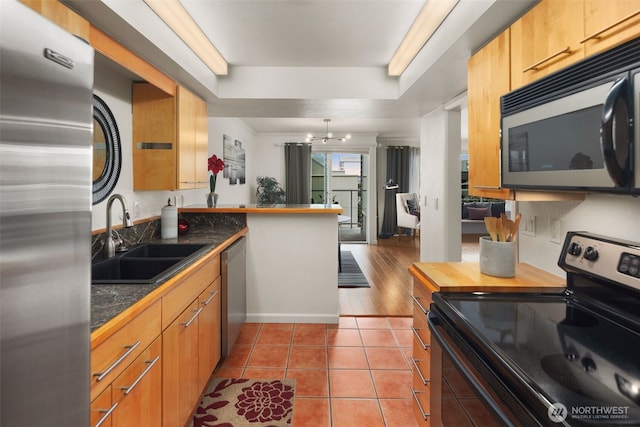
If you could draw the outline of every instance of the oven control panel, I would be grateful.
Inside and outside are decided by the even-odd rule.
[[[629,286],[640,290],[640,243],[631,242],[583,232],[569,232],[566,237],[562,252],[560,256],[559,265],[564,268],[566,267],[572,270],[597,276]]]

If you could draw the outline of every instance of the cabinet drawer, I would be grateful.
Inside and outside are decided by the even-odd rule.
[[[157,302],[133,319],[124,327],[115,333],[91,352],[91,370],[92,374],[91,393],[92,402],[115,378],[122,373],[124,369],[150,345],[161,333],[160,325],[161,307],[160,302]]]
[[[427,385],[423,383],[426,383],[430,382],[431,376],[431,355],[430,348],[424,349],[414,340],[414,344],[412,357],[411,364],[412,369],[414,372],[414,379],[419,379],[421,384]]]
[[[97,398],[92,401],[90,408],[90,427],[112,427],[112,414],[118,404],[116,403],[112,403],[111,394],[111,386],[108,386]]]
[[[413,291],[414,315],[421,312],[424,316],[428,312],[432,299],[432,295],[433,291],[424,286],[420,281],[414,280]]]
[[[118,407],[113,412],[113,425],[119,427],[160,426],[162,414],[161,408],[162,402],[162,374],[161,359],[162,341],[159,336],[112,384],[112,401],[118,403]]]
[[[415,386],[411,388],[411,390],[413,397],[413,409],[414,417],[417,422],[419,426],[430,426],[430,415],[429,410],[430,394],[430,390],[429,386],[422,387],[416,388]]]
[[[211,256],[211,257],[191,274],[184,278],[180,283],[176,284],[174,289],[168,294],[162,298],[162,330],[166,329],[186,307],[190,304],[212,283],[220,276],[220,255]]]
[[[414,349],[417,347],[424,349],[428,348],[430,344],[430,332],[427,325],[426,314],[421,316],[414,316],[412,330],[414,337]]]

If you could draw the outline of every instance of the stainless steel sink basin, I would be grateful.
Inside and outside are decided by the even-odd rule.
[[[97,261],[92,264],[92,284],[151,284],[156,283],[166,278],[198,256],[209,245],[203,244],[145,244],[135,247],[128,251],[109,259]]]

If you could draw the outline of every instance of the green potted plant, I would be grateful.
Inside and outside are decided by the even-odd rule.
[[[286,194],[276,179],[272,177],[258,176],[256,180],[257,184],[257,189],[256,196],[258,205],[283,204],[286,202]]]

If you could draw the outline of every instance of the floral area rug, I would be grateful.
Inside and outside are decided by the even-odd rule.
[[[213,378],[203,394],[190,426],[199,427],[281,427],[292,425],[295,384],[295,379],[270,380],[240,379],[229,379]]]

